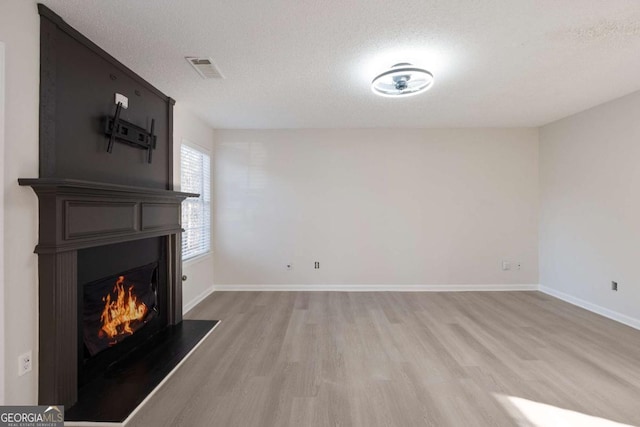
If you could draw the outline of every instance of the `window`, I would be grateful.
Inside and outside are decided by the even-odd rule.
[[[201,194],[196,198],[187,198],[182,205],[182,226],[185,230],[182,236],[182,250],[183,260],[187,260],[210,251],[211,229],[210,176],[210,156],[201,150],[182,144],[181,149],[181,191]]]

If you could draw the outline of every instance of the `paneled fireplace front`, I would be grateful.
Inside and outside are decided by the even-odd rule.
[[[39,199],[40,237],[36,252],[39,256],[39,311],[40,345],[39,401],[72,406],[78,399],[78,389],[97,374],[103,374],[108,367],[142,340],[168,325],[175,325],[182,321],[181,241],[180,204],[190,193],[70,180],[41,178],[19,180],[19,184],[32,186]],[[118,288],[122,288],[122,303],[131,304],[134,291],[145,307],[146,313],[125,326],[119,319],[110,318],[117,334],[110,339],[100,317],[106,312],[107,317],[117,314]]]

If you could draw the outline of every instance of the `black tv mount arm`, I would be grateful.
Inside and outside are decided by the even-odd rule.
[[[138,148],[147,150],[147,159],[148,163],[152,163],[152,153],[156,146],[157,137],[154,133],[154,128],[155,122],[153,118],[151,121],[151,130],[149,131],[134,124],[123,120],[120,117],[122,109],[122,103],[118,102],[113,118],[107,117],[105,124],[105,133],[109,138],[107,149],[107,153],[112,153],[114,142],[120,142]]]

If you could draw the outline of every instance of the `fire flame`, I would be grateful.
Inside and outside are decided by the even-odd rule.
[[[118,336],[127,334],[132,335],[133,331],[131,327],[131,323],[137,320],[142,321],[147,313],[147,306],[142,302],[137,301],[137,297],[132,292],[134,286],[130,286],[126,291],[124,284],[125,277],[120,275],[114,286],[113,291],[117,296],[113,302],[111,299],[111,292],[101,299],[106,303],[101,315],[102,326],[98,334],[99,338],[107,337],[111,339],[116,338],[111,344],[115,344]]]

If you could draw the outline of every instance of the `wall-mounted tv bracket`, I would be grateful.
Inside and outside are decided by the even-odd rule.
[[[122,120],[120,116],[123,107],[121,102],[117,102],[115,114],[112,118],[108,116],[105,121],[105,134],[110,137],[107,147],[107,152],[112,153],[114,142],[120,142],[138,148],[148,150],[147,159],[148,163],[152,163],[152,153],[156,146],[156,141],[157,137],[154,133],[154,119],[151,120],[151,128],[149,132],[147,130],[129,122]]]

